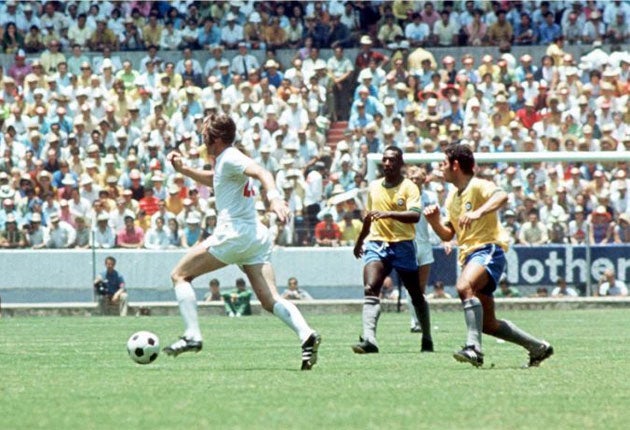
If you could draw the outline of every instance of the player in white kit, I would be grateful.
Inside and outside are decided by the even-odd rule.
[[[428,223],[423,214],[415,226],[416,233],[415,236],[416,256],[419,267],[419,283],[422,294],[426,296],[426,288],[430,273],[431,264],[434,262],[433,251],[433,247],[430,241]],[[422,304],[419,308],[421,315],[417,315],[416,310],[408,302],[412,321],[412,332],[422,331],[422,352],[433,352],[433,345],[431,333],[430,314],[428,301],[424,300]],[[437,203],[437,198],[434,194],[423,187],[426,177],[426,171],[416,166],[410,166],[407,170],[407,177],[418,186],[420,192],[422,207],[424,208]]]
[[[191,283],[196,277],[231,264],[238,264],[247,276],[255,293],[263,308],[277,316],[297,333],[302,343],[302,370],[310,370],[317,360],[318,349],[321,338],[318,333],[311,329],[295,305],[279,296],[276,288],[274,271],[270,263],[272,243],[268,230],[258,221],[255,206],[255,191],[252,180],[258,180],[266,194],[271,209],[281,221],[286,221],[289,212],[277,189],[272,175],[250,158],[232,146],[236,132],[236,125],[229,116],[212,114],[204,119],[202,136],[208,155],[215,158],[214,171],[201,170],[186,166],[180,154],[172,151],[167,157],[176,171],[195,180],[199,183],[214,188],[218,216],[216,230],[204,242],[190,250],[180,261],[171,273],[171,277],[185,327],[185,333],[179,340],[163,349],[166,354],[175,356],[188,351],[199,352],[202,348],[202,337],[198,322],[196,297]]]

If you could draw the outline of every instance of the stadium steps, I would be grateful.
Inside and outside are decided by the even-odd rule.
[[[344,135],[348,127],[348,121],[338,121],[332,123],[327,133],[327,143],[334,143],[338,142],[343,139],[344,139]]]

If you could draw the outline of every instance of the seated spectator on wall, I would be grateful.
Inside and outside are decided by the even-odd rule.
[[[628,296],[628,290],[624,282],[616,279],[615,269],[609,268],[604,271],[600,279],[598,286],[595,290],[595,296]]]
[[[578,297],[579,295],[577,291],[572,287],[568,286],[564,278],[558,278],[557,282],[557,286],[551,291],[551,296],[555,298],[572,297]]]
[[[226,313],[230,317],[238,317],[251,315],[251,304],[250,304],[252,293],[251,291],[247,289],[245,281],[243,278],[238,278],[235,283],[236,287],[231,292],[222,294]]]
[[[506,278],[504,276],[499,282],[499,288],[494,292],[495,297],[500,298],[516,298],[521,297],[520,291],[515,287],[510,285]]]

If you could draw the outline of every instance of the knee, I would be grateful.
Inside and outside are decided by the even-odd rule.
[[[469,282],[465,281],[461,281],[456,284],[456,289],[461,300],[470,299],[473,295],[473,291],[472,284]]]
[[[364,296],[368,296],[379,297],[380,289],[368,284],[364,286]]]
[[[189,277],[186,277],[184,273],[180,270],[178,268],[174,268],[170,275],[173,286],[175,286],[180,282],[186,281],[190,281]]]
[[[498,321],[494,320],[495,321],[484,321],[482,331],[483,333],[488,335],[495,336],[498,331],[499,327]]]

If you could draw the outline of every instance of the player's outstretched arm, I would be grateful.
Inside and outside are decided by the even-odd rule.
[[[455,235],[455,231],[453,227],[448,223],[441,223],[441,216],[439,206],[435,205],[431,205],[424,209],[423,213],[427,221],[432,228],[441,240],[447,242],[453,239]]]
[[[212,184],[214,174],[214,170],[209,170],[195,169],[185,165],[183,162],[183,159],[180,153],[174,151],[167,154],[167,159],[171,164],[176,172],[178,172],[194,180],[199,183],[210,187],[214,184]]]
[[[271,173],[258,164],[256,163],[252,163],[245,169],[244,174],[260,181],[265,192],[270,205],[270,209],[277,215],[279,220],[284,222],[288,219],[289,211],[287,204],[282,198],[278,190],[277,189],[275,181]]]

